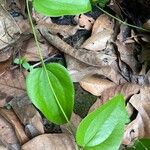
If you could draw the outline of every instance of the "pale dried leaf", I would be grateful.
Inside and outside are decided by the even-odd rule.
[[[29,139],[26,135],[24,130],[24,126],[23,128],[22,124],[16,115],[12,110],[2,109],[1,107],[0,112],[1,116],[2,116],[10,123],[12,123],[10,124],[14,127],[16,135],[17,135],[18,139],[22,145],[23,144],[26,143]]]
[[[6,72],[0,76],[0,92],[2,95],[0,97],[0,101],[3,102],[1,106],[5,106],[3,105],[5,104],[11,100],[12,98],[25,92],[25,83],[24,85],[25,75],[28,73],[25,71],[23,72],[18,69],[14,69],[16,70],[10,70]]]
[[[5,47],[10,43],[15,40],[16,40],[15,37],[15,35],[19,34],[17,33],[21,33],[21,32],[16,23],[9,13],[0,5],[0,50],[1,50]]]
[[[110,30],[108,31],[113,32],[114,24],[113,20],[107,15],[103,14],[99,16],[96,20],[93,26],[92,31],[92,35],[96,34],[105,30]]]
[[[67,134],[61,133],[63,134],[44,134],[36,137],[31,140],[22,146],[22,150],[50,150],[50,149],[53,150],[74,150],[76,149],[76,145],[74,140],[72,136]]]
[[[100,96],[103,91],[111,87],[116,85],[116,84],[106,79],[99,78],[101,77],[99,76],[91,76],[87,77],[80,81],[80,84],[83,89],[87,91],[96,96]]]
[[[2,142],[7,148],[8,149],[19,150],[20,148],[19,142],[16,135],[14,130],[12,126],[1,116],[0,117],[0,139]]]
[[[91,30],[91,29],[93,25],[95,20],[91,17],[87,16],[83,14],[81,14],[76,16],[75,15],[74,19],[81,29]]]
[[[37,46],[34,40],[35,39],[30,39],[26,44],[25,42],[24,47],[22,51],[21,52],[23,57],[27,59],[29,61],[40,61],[39,52],[38,54]],[[51,46],[44,40],[40,42],[39,43],[41,48],[41,52],[43,57],[44,58],[48,57],[50,53],[55,53],[56,50]]]
[[[123,140],[123,144],[128,145],[132,145],[134,141],[134,140],[142,138],[150,138],[150,113],[149,109],[150,103],[150,87],[141,87],[140,92],[138,94],[134,94],[130,99],[129,102],[133,108],[137,110],[138,112],[138,114],[136,118],[130,123],[126,126],[126,130],[125,131]]]
[[[105,49],[107,45],[108,39],[109,41],[112,35],[112,31],[106,30],[101,31],[103,32],[99,32],[96,34],[91,35],[91,37],[90,37],[85,41],[81,47],[82,48],[84,48],[88,50],[95,51],[99,51]]]

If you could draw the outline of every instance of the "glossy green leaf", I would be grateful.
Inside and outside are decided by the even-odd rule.
[[[91,10],[91,5],[89,0],[34,0],[33,3],[34,8],[40,13],[48,16],[53,16],[53,17],[65,15],[73,15],[87,12]]]
[[[29,74],[26,79],[27,92],[33,104],[44,114],[47,119],[54,123],[59,124],[63,124],[68,122],[66,121],[70,119],[72,111],[73,111],[74,99],[74,89],[73,84],[69,75],[67,71],[62,65],[54,63],[53,63],[46,65],[46,71],[42,68],[37,68],[32,70]],[[67,119],[65,117],[66,114]],[[46,73],[47,70],[47,75]],[[47,77],[48,74],[48,79]]]
[[[91,150],[103,148],[106,150],[110,150],[108,149],[115,150],[119,147],[123,133],[124,128],[125,124],[128,120],[127,112],[126,111],[125,106],[125,102],[123,96],[119,94],[119,95],[114,97],[104,105],[99,108],[93,112],[89,114],[86,118],[83,119],[79,126],[77,130],[76,139],[77,143],[81,146],[86,150],[91,149]],[[109,142],[109,146],[108,144]]]
[[[128,148],[125,149],[128,150],[150,150],[150,139],[141,139],[136,141],[135,141],[134,145],[132,147]]]

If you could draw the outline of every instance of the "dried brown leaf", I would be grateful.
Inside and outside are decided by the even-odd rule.
[[[16,23],[9,13],[0,5],[0,50],[1,50],[5,47],[10,43],[15,40],[15,35],[19,34],[17,33],[21,33],[21,32]]]
[[[2,109],[1,107],[0,112],[1,116],[2,116],[10,123],[12,123],[10,124],[14,127],[16,135],[17,135],[18,139],[22,145],[23,144],[26,143],[29,139],[26,135],[24,130],[24,126],[23,128],[22,124],[16,115],[12,110]]]
[[[85,41],[81,47],[82,48],[84,48],[88,50],[95,51],[99,51],[105,49],[107,45],[108,39],[109,41],[112,35],[112,31],[106,30],[102,30],[104,31],[99,32],[96,34],[91,35],[91,37],[90,37]]]
[[[29,61],[39,61],[40,59],[37,49],[36,43],[35,43],[34,39],[30,39],[27,43],[24,44],[24,47],[22,51],[21,52],[22,54],[21,55]],[[55,53],[56,51],[53,47],[48,44],[45,40],[41,39],[39,39],[40,41],[39,43],[41,48],[41,52],[43,57],[44,58],[48,57],[50,53]]]
[[[134,140],[142,138],[150,138],[150,109],[149,111],[150,103],[150,87],[141,87],[140,92],[138,94],[134,94],[129,100],[129,102],[133,108],[134,110],[135,108],[138,113],[135,119],[130,122],[126,127],[123,140],[123,144],[128,145],[132,145],[134,141]],[[133,112],[134,114],[134,111]]]
[[[91,17],[87,16],[83,14],[81,14],[76,16],[75,15],[74,19],[81,29],[91,30],[91,29],[93,25],[95,20]]]
[[[14,97],[21,94],[25,92],[25,83],[24,85],[25,76],[27,73],[28,72],[23,72],[17,69],[13,70],[10,70],[6,72],[2,75],[0,77],[0,94],[1,92],[0,100],[2,103],[1,107],[2,107]]]
[[[113,32],[114,24],[113,20],[107,15],[103,14],[99,16],[96,20],[93,26],[92,31],[92,35],[102,32],[105,30],[110,30],[108,31]],[[104,33],[103,35],[105,36]]]
[[[15,98],[11,101],[11,105],[14,111],[22,123],[25,127],[26,133],[29,137],[34,137],[40,134],[43,134],[44,132],[44,128],[41,116],[34,106],[31,103],[28,97],[26,96],[28,95],[23,94]]]
[[[106,79],[104,79],[99,76],[90,76],[88,77],[87,77],[80,81],[80,84],[83,89],[87,91],[96,96],[100,96],[103,91],[111,87],[116,85],[116,84]]]
[[[76,149],[76,145],[74,140],[72,136],[67,134],[61,133],[63,134],[44,134],[36,137],[31,140],[22,146],[22,150],[49,150],[49,149],[54,150],[74,150]]]
[[[18,150],[20,149],[20,145],[14,130],[12,126],[1,116],[0,117],[0,139],[2,142],[7,148],[8,149]]]

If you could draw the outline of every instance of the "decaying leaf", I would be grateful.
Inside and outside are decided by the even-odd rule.
[[[40,135],[34,138],[22,146],[22,150],[49,150],[49,149],[54,150],[74,150],[76,149],[76,145],[74,140],[72,136],[67,134],[61,133],[63,134],[46,134]]]
[[[81,30],[82,29],[91,30],[91,29],[93,25],[95,20],[91,17],[87,16],[83,14],[81,14],[76,16],[75,15],[74,19],[79,26]]]
[[[96,34],[94,34],[85,41],[81,47],[86,49],[89,50],[94,51],[98,51],[102,50],[106,48],[106,43],[107,45],[108,39],[109,41],[112,35],[112,32],[108,30],[105,30]]]
[[[36,44],[34,40],[35,39],[31,39],[26,43],[25,43],[22,50],[21,49],[21,53],[22,57],[26,58],[28,61],[39,61],[40,59]],[[54,54],[56,50],[51,46],[49,45],[48,44],[44,39],[39,39],[40,42],[39,42],[41,49],[41,53],[42,51],[43,58],[47,58],[51,52],[52,53]]]
[[[29,139],[26,135],[24,130],[24,126],[23,128],[22,124],[16,115],[12,110],[9,110],[1,108],[0,111],[1,116],[3,116],[10,124],[11,122],[11,126],[12,124],[15,130],[16,135],[20,143],[22,144],[26,143]]]
[[[1,106],[2,107],[14,97],[21,94],[25,92],[25,87],[24,83],[25,75],[28,73],[25,71],[23,72],[18,69],[14,69],[16,70],[9,70],[0,76],[0,94],[1,92],[0,99],[2,103]]]
[[[7,45],[15,40],[17,40],[16,37],[16,35],[21,33],[21,32],[16,23],[8,12],[0,5],[0,50],[1,50],[7,46]]]
[[[113,19],[108,16],[104,14],[103,14],[99,16],[96,20],[93,26],[92,31],[92,35],[102,32],[101,33],[103,32],[101,31],[108,30],[112,32],[113,32],[114,25],[114,21],[112,20]]]
[[[40,134],[43,134],[44,132],[44,127],[42,121],[41,115],[39,113],[32,104],[28,97],[26,96],[28,95],[23,94],[15,98],[11,101],[11,105],[14,111],[15,112],[22,123],[23,125],[24,123],[26,134],[30,137],[34,137]]]
[[[134,140],[142,138],[150,138],[150,109],[149,111],[150,103],[150,87],[141,87],[140,92],[138,94],[134,94],[129,100],[129,105],[130,103],[132,108],[133,107],[138,113],[135,119],[129,123],[126,127],[125,134],[124,132],[123,144],[128,145],[132,145],[134,141]],[[133,115],[134,111],[133,111],[131,115]]]
[[[85,41],[81,47],[82,48],[86,48],[84,49],[95,51],[99,51],[105,49],[107,45],[107,42],[112,38],[114,23],[111,19],[111,18],[104,14],[103,14],[99,16],[95,22],[92,29],[92,33],[91,37],[90,37]]]
[[[122,61],[128,65],[134,72],[138,72],[138,69],[140,65],[139,64],[136,58],[137,57],[138,59],[138,54],[136,57],[136,46],[137,46],[135,42],[131,43],[127,43],[125,42],[130,35],[131,32],[128,26],[122,25],[120,27],[120,32],[117,37],[116,43],[118,52],[119,52],[119,56],[121,60]]]
[[[87,77],[80,81],[80,84],[83,89],[91,93],[96,96],[100,96],[103,91],[107,89],[116,85],[116,84],[106,79],[104,79],[99,76],[94,75],[96,76],[91,76]]]
[[[7,148],[8,149],[18,150],[20,149],[20,145],[14,130],[12,126],[1,116],[0,117],[0,139],[2,142]]]

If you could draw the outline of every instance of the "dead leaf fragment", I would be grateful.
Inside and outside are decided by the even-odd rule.
[[[94,51],[98,51],[102,50],[106,48],[106,43],[107,45],[108,39],[109,41],[112,35],[112,32],[108,30],[103,30],[105,31],[99,32],[96,34],[94,34],[85,41],[81,47],[82,48],[84,48],[88,50]]]
[[[21,52],[22,54],[21,55],[29,61],[39,61],[40,59],[36,44],[34,40],[35,39],[31,39],[26,43],[25,42],[24,47],[22,51]],[[41,49],[41,51],[43,58],[47,58],[51,52],[54,53],[55,51],[56,50],[45,41],[46,40],[40,39],[43,40],[39,42]]]
[[[1,116],[0,117],[0,139],[5,146],[9,149],[18,150],[20,150],[20,147],[19,142],[12,126]]]
[[[26,143],[29,139],[26,135],[24,129],[24,128],[21,123],[17,116],[16,115],[12,110],[9,110],[1,108],[0,110],[0,114],[10,123],[11,123],[11,126],[12,124],[15,130],[15,132],[17,136],[20,143],[22,144]]]
[[[103,32],[105,30],[109,30],[111,33],[113,30],[114,24],[113,20],[107,15],[103,14],[99,16],[94,23],[92,30],[92,35],[96,34],[100,32]],[[104,33],[103,35],[105,36]]]
[[[3,101],[2,105],[6,104],[6,102],[9,102],[12,98],[25,92],[25,86],[24,84],[25,76],[27,73],[26,71],[22,72],[18,69],[14,69],[16,70],[9,70],[2,75],[0,77],[0,92],[2,95],[0,97],[2,103]]]
[[[93,25],[95,20],[91,17],[87,16],[83,14],[81,14],[79,15],[74,17],[74,19],[81,29],[91,30],[91,29]]]
[[[102,92],[108,88],[109,88],[116,85],[116,84],[106,79],[99,78],[101,77],[99,76],[90,76],[88,77],[87,77],[80,81],[80,84],[83,89],[87,91],[96,96],[100,96]]]
[[[128,145],[132,145],[134,142],[134,140],[144,138],[150,138],[150,113],[149,109],[150,103],[150,96],[149,91],[150,93],[150,87],[141,87],[140,92],[137,94],[135,94],[130,98],[129,103],[133,108],[137,110],[138,113],[135,119],[129,123],[126,127],[123,140],[123,144]]]
[[[46,134],[40,135],[34,138],[22,146],[22,150],[50,150],[50,149],[53,150],[74,150],[76,149],[76,145],[74,140],[73,137],[67,134],[61,133],[63,134]]]
[[[30,137],[34,137],[40,134],[43,134],[44,132],[44,127],[42,121],[41,115],[39,113],[31,103],[28,97],[26,96],[28,95],[23,94],[15,98],[11,101],[11,105],[14,111],[17,115],[20,120],[24,125],[26,130],[27,135]]]

